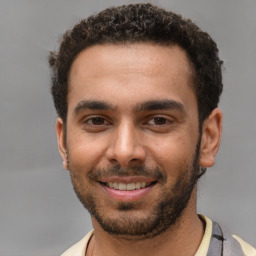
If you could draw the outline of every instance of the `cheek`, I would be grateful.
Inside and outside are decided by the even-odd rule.
[[[163,171],[165,171],[168,176],[170,175],[176,177],[181,171],[192,163],[196,147],[196,143],[191,141],[187,136],[180,136],[170,136],[165,138],[161,140],[154,140],[155,144],[151,146],[149,150],[154,162],[159,166],[160,166]]]
[[[90,136],[90,137],[85,134],[86,133],[81,133],[76,136],[73,136],[75,134],[73,133],[72,138],[68,138],[68,149],[70,164],[76,171],[83,172],[85,173],[96,167],[102,161],[106,146],[107,142],[106,143],[106,138],[101,138]]]

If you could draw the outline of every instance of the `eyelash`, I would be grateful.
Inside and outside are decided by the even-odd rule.
[[[156,123],[156,121],[161,123],[162,124],[157,124],[155,123],[151,125],[155,125],[158,126],[167,125],[171,123],[171,122],[170,120],[164,117],[158,116],[159,117],[154,117],[150,119],[148,119],[150,120],[146,122],[149,123],[150,123],[150,121],[154,120]],[[163,122],[165,123],[162,123]]]
[[[107,121],[109,123],[105,118],[99,116],[99,118],[97,115],[96,117],[92,117],[84,121],[84,123],[86,123],[93,126],[94,125],[96,126],[105,125],[103,124]],[[93,124],[93,121],[100,122],[98,121],[103,121],[104,123],[102,124],[100,124],[96,125],[98,124]]]
[[[174,122],[174,121],[171,117],[159,116],[153,115],[155,116],[149,116],[144,123],[143,121],[142,124],[142,129],[144,126],[144,128],[157,132],[168,132],[171,126]],[[90,132],[100,132],[105,130],[112,125],[113,125],[113,122],[107,118],[103,116],[98,115],[100,116],[94,115],[96,116],[90,116],[85,119],[84,120],[82,124],[85,130],[89,131]]]
[[[100,116],[96,116],[94,117],[89,118],[83,122],[86,123],[90,123],[88,122],[92,121],[90,122],[97,121],[95,122],[100,121],[111,123],[105,118]],[[165,125],[166,123],[167,122],[170,123],[171,121],[164,117],[158,116],[157,117],[153,117],[149,119],[146,123],[148,123],[153,120],[156,121],[160,122],[161,123],[161,120],[162,121],[166,122],[164,124],[157,124],[160,125]],[[92,124],[92,123],[89,125],[98,125],[96,124]]]

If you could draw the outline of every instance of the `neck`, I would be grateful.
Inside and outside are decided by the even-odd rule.
[[[95,229],[93,238],[89,245],[88,251],[88,255],[92,255],[91,253],[93,249],[93,256],[116,256],[122,254],[122,256],[132,256],[136,254],[136,256],[142,256],[146,255],[151,256],[163,256],[167,255],[180,256],[184,256],[195,255],[204,234],[204,226],[196,212],[196,202],[195,204],[196,191],[194,191],[188,206],[184,211],[177,224],[167,229],[167,230],[152,238],[146,239],[135,239],[129,240],[121,238],[120,237],[111,235],[105,232],[94,218],[92,219],[94,228]]]

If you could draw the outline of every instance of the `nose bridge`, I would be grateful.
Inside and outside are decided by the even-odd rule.
[[[111,162],[117,163],[126,168],[132,162],[143,162],[145,159],[145,152],[143,147],[140,143],[138,129],[135,124],[129,120],[123,120],[116,128],[115,132],[113,135],[112,141],[110,147],[108,151],[108,157]]]

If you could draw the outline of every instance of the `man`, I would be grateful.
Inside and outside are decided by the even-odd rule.
[[[66,251],[63,255],[85,255],[90,256],[113,255],[149,255],[187,255],[256,255],[256,250],[237,236],[233,236],[207,217],[197,214],[196,203],[197,181],[213,163],[220,144],[222,125],[222,111],[217,107],[222,89],[221,65],[216,44],[207,33],[203,32],[194,24],[178,15],[148,4],[135,4],[108,9],[79,23],[72,30],[65,32],[58,52],[52,52],[49,61],[52,71],[52,93],[58,116],[56,127],[59,150],[63,160],[63,167],[69,171],[75,192],[82,203],[90,212],[94,229],[79,242]]]

